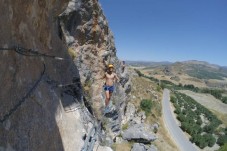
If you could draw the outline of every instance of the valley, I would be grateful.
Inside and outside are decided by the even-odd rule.
[[[143,77],[155,83],[163,89],[167,88],[171,90],[171,101],[174,106],[174,112],[176,115],[177,120],[179,120],[181,129],[187,133],[188,139],[198,145],[200,149],[206,151],[216,150],[225,143],[220,143],[220,139],[227,143],[227,136],[225,132],[227,120],[226,117],[227,108],[226,99],[226,70],[222,67],[204,62],[196,61],[187,61],[183,62],[171,63],[164,64],[154,63],[150,63],[150,65],[143,63],[141,67],[139,62],[130,64],[133,69],[137,72],[140,77]],[[199,116],[197,119],[199,119],[203,126],[197,128],[201,130],[196,132],[192,132],[187,128],[195,126],[192,125],[187,127],[186,120],[188,123],[195,124],[197,120],[195,119],[190,121],[190,118],[186,117],[186,115],[193,115],[196,110],[193,109],[195,106],[195,109],[199,107],[199,106],[205,109],[200,109],[200,111],[204,110],[205,112],[200,115],[204,116],[206,113],[208,117],[212,117],[217,120],[213,121],[212,131],[207,131],[209,126],[206,129],[206,125],[204,128],[204,123],[208,122],[212,119]],[[184,106],[183,100],[187,100],[185,103],[187,104],[189,100],[193,101],[195,105],[190,111],[186,108],[191,108],[189,104]],[[210,145],[208,140],[210,138],[212,142]],[[203,141],[207,142],[208,144],[204,144]],[[176,107],[176,102],[179,104]],[[207,120],[206,122],[203,120]]]

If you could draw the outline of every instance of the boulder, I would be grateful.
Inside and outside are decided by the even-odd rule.
[[[130,127],[126,130],[122,132],[122,135],[123,139],[130,141],[132,140],[137,142],[144,143],[148,143],[152,141],[156,140],[157,137],[151,132],[151,130],[148,125],[144,124],[136,124]]]
[[[157,123],[156,123],[152,125],[153,130],[154,129],[158,129],[159,128],[159,124]]]
[[[141,111],[136,115],[141,118],[141,122],[143,123],[146,118],[145,112],[143,111]]]
[[[137,116],[135,117],[132,119],[131,118],[130,125],[138,124],[141,124],[142,123],[141,119],[142,118]]]
[[[95,144],[94,149],[94,151],[114,151],[109,147],[105,146],[101,146],[97,144]]]
[[[131,151],[157,151],[157,148],[153,145],[149,146],[141,143],[135,143],[132,148]]]
[[[116,137],[116,138],[115,142],[119,144],[125,142],[125,140],[121,137]]]
[[[146,151],[145,145],[140,143],[136,143],[132,146],[134,147],[130,150],[133,151]]]

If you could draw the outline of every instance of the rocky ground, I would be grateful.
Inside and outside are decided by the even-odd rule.
[[[131,68],[130,73],[132,80],[132,86],[131,101],[128,103],[122,125],[122,131],[121,136],[117,137],[117,141],[114,146],[115,150],[120,151],[136,151],[159,150],[163,151],[170,150],[177,150],[176,147],[167,133],[165,129],[161,115],[161,98],[162,92],[157,91],[157,85],[154,83],[144,78],[139,77]],[[153,107],[150,115],[146,116],[144,112],[140,107],[140,101],[143,99],[149,99],[153,100]],[[155,133],[156,129],[158,131]]]

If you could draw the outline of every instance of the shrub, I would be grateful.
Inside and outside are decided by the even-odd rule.
[[[143,99],[140,103],[140,108],[145,111],[145,113],[147,116],[150,112],[151,114],[152,102],[152,101],[148,99]]]
[[[128,125],[129,126],[127,122],[126,125],[125,123],[122,127],[122,130],[124,130],[128,129]]]
[[[201,125],[202,123],[202,121],[200,117],[199,117],[196,122],[196,124]]]
[[[214,126],[212,125],[205,125],[207,126],[203,126],[205,127],[203,128],[205,132],[212,134],[214,131]]]
[[[154,133],[157,133],[158,132],[158,128],[156,126],[154,129]]]
[[[222,100],[223,103],[227,104],[227,97],[223,97]]]
[[[171,96],[170,100],[172,103],[176,103],[177,99],[173,96]]]
[[[179,114],[181,113],[181,111],[180,107],[176,106],[174,112],[174,113]]]
[[[207,138],[208,146],[211,147],[215,144],[216,140],[213,135],[209,134],[207,134]]]
[[[158,85],[157,86],[156,90],[159,92],[160,92],[162,88]]]
[[[226,143],[222,146],[221,147],[218,151],[227,151],[227,143]]]
[[[217,144],[221,145],[225,145],[223,144],[227,143],[227,135],[222,135],[224,136],[220,136],[217,141]]]

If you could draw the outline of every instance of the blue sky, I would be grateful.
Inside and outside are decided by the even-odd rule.
[[[103,9],[104,13],[107,18],[110,27],[114,34],[118,57],[124,60],[164,61],[169,61],[176,62],[174,61],[196,60],[207,61],[211,63],[227,66],[227,0],[99,0]]]

